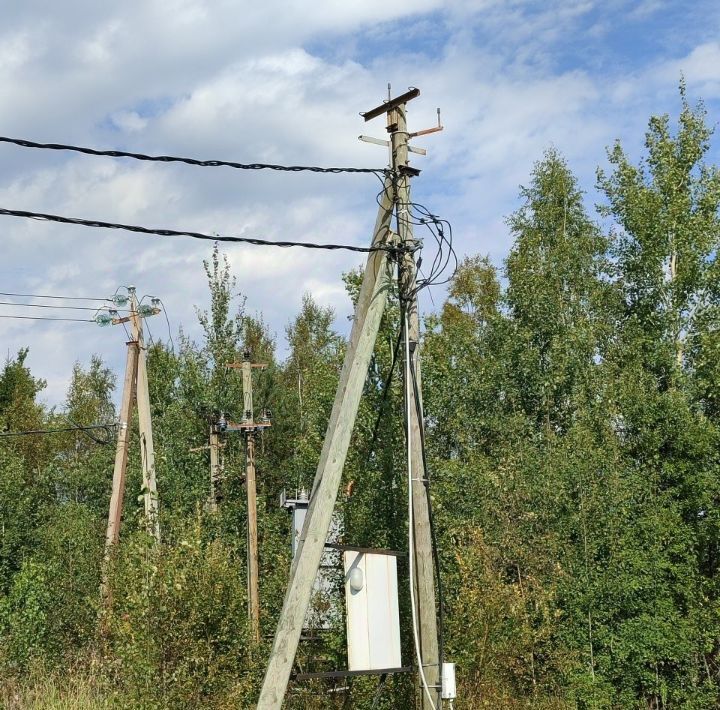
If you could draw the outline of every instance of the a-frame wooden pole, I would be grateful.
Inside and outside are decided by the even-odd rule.
[[[160,543],[160,532],[158,512],[158,501],[155,468],[154,446],[151,415],[146,360],[146,348],[144,343],[143,334],[142,320],[138,313],[136,296],[134,290],[131,293],[131,323],[133,336],[138,344],[138,362],[136,382],[139,432],[143,478],[143,493],[146,523],[148,532]]]
[[[291,571],[291,575],[257,707],[261,710],[280,709],[284,698],[309,602],[329,530],[353,427],[392,278],[392,264],[386,250],[377,250],[369,255],[355,311],[352,330],[326,435],[313,486],[313,492]],[[385,181],[372,241],[373,246],[388,246],[393,238],[390,227],[393,204],[393,181],[389,176]]]

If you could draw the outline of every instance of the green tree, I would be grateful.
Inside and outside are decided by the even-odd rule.
[[[110,485],[116,436],[113,426],[116,416],[112,397],[115,387],[115,376],[104,364],[99,356],[93,354],[87,371],[78,362],[74,366],[63,413],[52,418],[51,426],[62,427],[107,424],[109,428],[71,432],[56,436],[53,440],[57,447],[57,452],[50,466],[51,477],[54,473],[57,495],[60,501],[86,502],[96,514],[101,514],[105,506]]]
[[[587,379],[600,352],[610,302],[605,280],[607,265],[605,261],[606,242],[596,225],[591,222],[585,211],[582,194],[564,159],[551,149],[534,168],[530,186],[521,190],[522,206],[507,220],[516,241],[507,260],[506,270],[508,285],[506,297],[512,324],[515,330],[509,364],[515,381],[514,396],[525,413],[542,421],[549,430],[567,426],[576,407],[577,396],[595,385]]]
[[[681,84],[682,107],[677,132],[672,134],[669,116],[651,118],[646,136],[647,158],[633,166],[618,143],[609,153],[612,174],[599,173],[599,184],[607,199],[602,212],[612,223],[612,251],[622,303],[616,335],[605,354],[608,406],[621,447],[620,480],[625,492],[622,515],[628,522],[613,542],[618,545],[608,570],[624,581],[622,598],[608,592],[596,597],[596,603],[605,607],[608,667],[620,699],[641,698],[650,705],[681,704],[685,707],[705,707],[717,689],[717,651],[712,640],[716,635],[718,522],[712,512],[718,503],[717,427],[705,413],[712,414],[712,389],[702,362],[714,337],[714,277],[719,228],[720,180],[716,169],[704,165],[711,132],[705,124],[703,107],[691,108]]]

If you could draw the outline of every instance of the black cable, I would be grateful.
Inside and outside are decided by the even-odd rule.
[[[171,332],[171,328],[169,318],[167,314],[167,311],[163,302],[161,299],[158,299],[163,311],[166,321],[168,329],[168,333],[171,346],[173,354],[175,353],[175,349],[174,342]]]
[[[34,148],[58,151],[72,151],[95,156],[118,157],[125,157],[143,161],[160,162],[178,162],[200,167],[227,167],[244,170],[260,170],[265,169],[288,172],[301,172],[330,173],[334,174],[347,173],[380,174],[386,171],[382,169],[347,167],[287,166],[274,164],[256,163],[245,164],[236,162],[220,160],[200,160],[189,158],[163,155],[155,156],[140,153],[112,150],[99,150],[71,145],[50,143],[39,143],[26,140],[0,136],[0,142],[16,145],[22,147]]]
[[[61,428],[45,429],[28,430],[12,432],[0,432],[0,437],[9,437],[31,435],[38,435],[67,432],[72,431],[86,431],[98,429],[104,429],[108,430],[111,427],[118,426],[115,424],[97,424],[99,425],[79,426],[65,427]]]
[[[44,320],[42,321],[61,321],[84,322],[94,323],[97,322],[93,319],[80,319],[72,318],[56,317],[26,316],[10,315],[0,314],[0,318],[17,319]]]
[[[421,225],[426,226],[439,246],[427,277],[416,283],[415,288],[408,293],[400,293],[401,320],[406,323],[406,314],[407,304],[417,298],[419,291],[430,286],[444,284],[451,280],[457,271],[458,261],[453,245],[452,227],[447,220],[442,220],[423,206],[413,202],[401,203],[398,199],[397,183],[398,173],[393,171],[391,185],[387,180],[383,182],[383,188],[375,198],[381,208],[384,199],[391,197],[398,229],[401,234],[403,218],[408,225]],[[419,423],[421,450],[425,479],[424,484],[427,502],[433,560],[438,587],[438,636],[439,672],[441,672],[444,655],[444,602],[437,537],[430,494],[430,475],[427,463],[424,426],[424,418],[421,405],[417,377],[411,356],[408,366],[411,376],[415,400],[416,414]],[[451,258],[455,261],[452,274],[443,281],[439,280],[450,263]],[[410,424],[405,406],[406,436],[410,437]],[[392,197],[387,193],[390,188],[393,192]]]
[[[380,424],[383,418],[393,376],[398,358],[399,349],[402,341],[402,328],[398,333],[398,337],[393,351],[391,367],[389,372],[383,384],[381,401],[378,410],[378,414],[376,418],[368,448],[366,460],[366,467],[368,465],[374,449],[379,431]]]
[[[92,311],[96,312],[100,310],[104,310],[108,308],[107,306],[94,307],[82,306],[71,306],[48,304],[17,303],[16,302],[12,302],[0,301],[0,305],[16,306],[21,307],[46,308],[50,309],[81,310]]]
[[[154,344],[154,341],[147,319],[144,319],[144,328],[147,332],[148,335],[149,345],[151,348]]]
[[[71,424],[93,441],[101,445],[106,445],[111,443],[112,436],[110,432],[110,426],[117,426],[113,424],[101,425],[97,425],[105,429],[107,435],[105,439],[100,439],[91,433],[89,429],[79,425],[68,416],[66,414],[66,417]],[[95,427],[96,425],[91,425]]]
[[[423,466],[425,475],[424,485],[426,493],[433,559],[438,587],[438,647],[440,672],[444,659],[444,600],[439,555],[435,522],[432,507],[432,502],[430,492],[430,473],[427,463],[424,424],[424,418],[420,402],[420,397],[415,367],[411,356],[410,361],[410,370],[419,426]]]
[[[378,707],[381,696],[387,680],[388,675],[386,673],[381,675],[380,680],[378,686],[374,695],[373,702],[371,708],[373,710]]]
[[[386,180],[383,184],[383,188],[375,198],[381,208],[383,199],[388,197],[388,189],[393,189],[392,199],[399,234],[403,218],[411,225],[423,225],[427,227],[438,244],[438,249],[427,277],[416,283],[415,287],[410,293],[400,294],[401,318],[405,323],[407,304],[418,296],[419,291],[430,286],[443,284],[452,279],[457,269],[458,260],[452,244],[452,227],[446,220],[442,220],[421,205],[410,202],[401,204],[397,198],[397,174],[393,172],[391,186]],[[437,537],[430,494],[430,475],[427,462],[424,427],[424,420],[415,370],[411,357],[409,365],[414,392],[416,411],[419,423],[422,459],[425,473],[425,488],[431,537],[433,561],[438,588],[438,640],[439,672],[441,672],[444,655],[444,602]],[[443,281],[439,280],[452,259],[456,262],[451,276]],[[406,415],[406,432],[409,437],[409,422]],[[444,234],[447,226],[448,236]],[[447,253],[442,252],[447,247]]]
[[[102,301],[113,301],[109,298],[79,297],[64,296],[41,294],[26,294],[18,293],[0,292],[0,296],[24,297],[31,298],[35,298],[56,299],[63,300]]]
[[[422,226],[429,230],[438,247],[427,276],[417,281],[415,289],[408,296],[417,295],[422,289],[447,283],[454,277],[458,264],[458,259],[453,246],[453,240],[452,227],[448,221],[440,218],[423,205],[414,202],[400,203],[397,198],[397,174],[391,173],[391,180],[382,180],[383,186],[376,196],[376,203],[382,208],[384,199],[390,199],[393,203],[393,208],[398,225],[396,229],[401,230],[401,222],[410,226]],[[451,261],[455,261],[450,275],[443,279],[440,278],[446,273]]]
[[[0,208],[0,215],[18,217],[98,228],[116,229],[151,235],[166,236],[186,236],[198,239],[216,242],[223,242],[244,243],[262,246],[273,246],[286,248],[293,247],[328,250],[344,250],[361,253],[369,253],[379,251],[396,252],[397,248],[383,245],[367,247],[339,244],[321,244],[304,242],[284,241],[274,241],[255,238],[211,235],[196,232],[164,229],[154,229],[145,227],[100,221],[66,217],[50,214]]]

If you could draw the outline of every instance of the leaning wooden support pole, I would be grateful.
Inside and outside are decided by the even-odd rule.
[[[262,710],[279,709],[283,701],[315,580],[328,534],[352,431],[392,278],[392,264],[385,249],[370,253],[356,307],[352,330],[326,435],[314,482],[310,504],[291,570],[291,576],[257,707]],[[387,177],[371,244],[383,245],[391,243],[390,221],[393,207],[393,187],[391,179]]]
[[[135,394],[135,383],[137,374],[138,356],[138,343],[134,341],[129,341],[128,346],[117,442],[110,504],[106,537],[106,558],[111,548],[118,543],[123,503],[131,424],[132,424],[132,407]]]

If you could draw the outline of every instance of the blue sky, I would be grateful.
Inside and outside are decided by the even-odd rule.
[[[605,163],[605,148],[618,138],[636,160],[641,156],[644,131],[650,114],[679,111],[678,81],[684,73],[691,101],[703,97],[713,126],[720,116],[720,6],[717,2],[642,1],[396,0],[237,3],[230,0],[132,0],[119,4],[68,0],[60,5],[31,0],[4,10],[0,38],[0,134],[27,139],[252,162],[382,166],[387,158],[382,148],[357,142],[360,133],[384,137],[382,120],[366,125],[357,114],[382,101],[389,81],[398,93],[413,84],[423,93],[409,108],[412,130],[433,126],[440,105],[446,131],[416,141],[430,153],[414,162],[423,172],[414,184],[414,198],[453,223],[459,254],[487,253],[500,265],[511,244],[503,218],[518,206],[518,186],[528,180],[532,165],[551,144],[564,153],[586,192],[589,210],[595,209],[595,168]],[[229,234],[366,244],[374,221],[376,184],[373,177],[257,174],[89,158],[0,146],[0,206],[137,224]],[[164,299],[172,325],[198,337],[194,306],[206,307],[207,295],[202,263],[212,245],[185,240],[169,241],[3,218],[0,291],[68,295],[104,295],[129,282]],[[234,247],[226,249],[250,312],[262,311],[282,347],[284,328],[297,311],[304,291],[336,309],[338,329],[345,330],[350,307],[339,276],[360,262],[355,255]],[[82,324],[0,320],[0,341],[6,354],[30,345],[29,366],[48,381],[45,399],[53,405],[63,400],[73,362],[98,352],[118,374],[123,364],[124,333]],[[720,162],[716,138],[710,159]],[[160,335],[164,324],[152,322],[153,334]],[[27,313],[0,306],[0,313]]]

